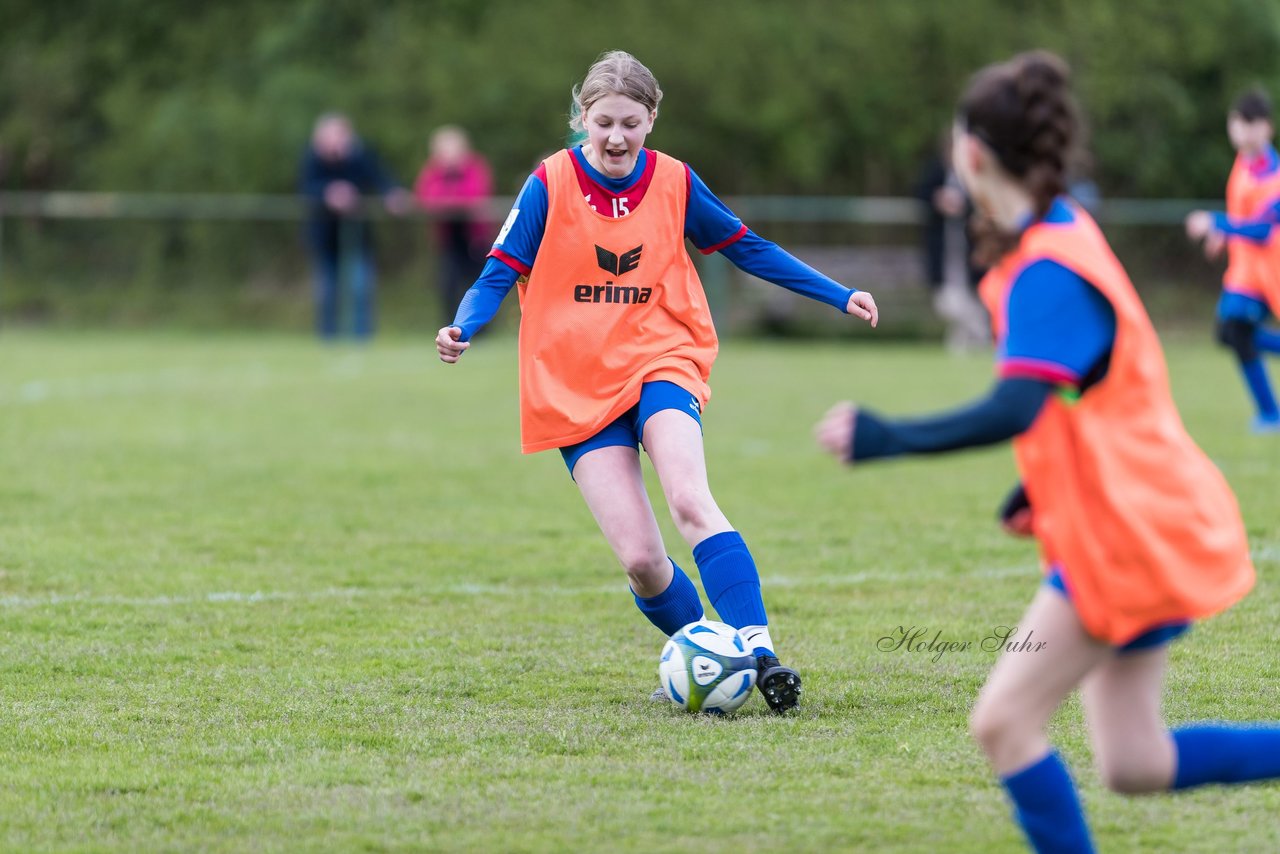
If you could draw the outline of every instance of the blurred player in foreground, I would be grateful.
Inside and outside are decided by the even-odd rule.
[[[889,419],[844,403],[832,409],[815,430],[823,448],[847,462],[984,445],[1012,438],[1022,484],[1004,510],[1006,528],[1039,539],[1046,577],[1018,626],[1017,637],[1033,643],[1007,645],[972,710],[971,729],[1013,802],[1016,818],[1036,851],[1092,851],[1091,837],[1069,772],[1046,738],[1045,727],[1063,700],[1079,686],[1102,781],[1119,793],[1141,793],[1280,776],[1280,723],[1254,726],[1203,724],[1167,730],[1160,707],[1168,643],[1192,623],[1238,602],[1255,582],[1243,525],[1234,496],[1224,478],[1186,433],[1171,397],[1162,351],[1150,321],[1127,275],[1090,217],[1065,195],[1065,168],[1079,129],[1063,61],[1037,51],[985,69],[973,78],[958,108],[954,158],[962,180],[985,221],[979,248],[994,266],[981,285],[997,336],[999,380],[989,398],[959,410],[923,419]]]

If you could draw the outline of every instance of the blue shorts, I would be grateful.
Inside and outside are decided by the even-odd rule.
[[[638,450],[643,436],[644,427],[650,417],[659,411],[673,409],[686,413],[701,426],[701,403],[695,395],[674,383],[666,381],[643,382],[639,402],[590,438],[580,443],[559,448],[571,475],[578,460],[588,451],[611,446],[625,446]]]
[[[1237,320],[1255,324],[1260,324],[1267,320],[1270,315],[1270,309],[1267,303],[1257,298],[1240,293],[1228,291],[1223,291],[1218,302],[1216,316],[1219,321]]]
[[[1116,647],[1116,653],[1123,654],[1146,650],[1166,644],[1186,632],[1190,627],[1190,623],[1181,621],[1157,626],[1145,632],[1126,644]],[[1059,568],[1053,567],[1045,581],[1046,585],[1060,592],[1070,601],[1070,596]]]

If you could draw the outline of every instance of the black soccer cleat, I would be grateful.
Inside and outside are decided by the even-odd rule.
[[[757,656],[757,675],[756,684],[770,708],[779,715],[796,708],[799,704],[802,687],[800,675],[794,670],[781,664],[778,658],[767,655]]]

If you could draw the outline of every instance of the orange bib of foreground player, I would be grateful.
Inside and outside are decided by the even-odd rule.
[[[1236,499],[1222,475],[1186,433],[1171,396],[1162,349],[1148,317],[1127,275],[1094,222],[1074,205],[1074,224],[1037,223],[1025,232],[1017,249],[988,274],[980,286],[1000,341],[1004,337],[1008,291],[1019,270],[1036,260],[1049,259],[1071,269],[1098,289],[1110,302],[1118,319],[1115,342],[1107,375],[1076,400],[1064,393],[1051,398],[1031,428],[1015,440],[1015,457],[1033,508],[1035,533],[1047,565],[1060,566],[1081,619],[1091,636],[1120,645],[1158,624],[1204,617],[1222,610],[1242,598],[1253,585],[1254,572]]]
[[[522,315],[519,344],[522,450],[527,453],[584,442],[638,402],[644,381],[667,380],[688,389],[705,404],[711,395],[707,381],[719,346],[702,286],[683,244],[688,180],[682,163],[659,153],[651,183],[641,203],[628,216],[609,218],[593,210],[578,186],[569,151],[560,151],[545,160],[549,210],[544,236],[528,280],[519,287]]]

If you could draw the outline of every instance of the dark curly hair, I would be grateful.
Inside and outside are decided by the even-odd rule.
[[[1070,89],[1070,70],[1065,61],[1050,52],[1038,50],[1019,54],[1007,61],[985,67],[972,77],[958,106],[957,119],[960,125],[991,148],[1002,167],[1030,192],[1037,217],[1046,214],[1054,199],[1066,191],[1068,167],[1075,161],[1081,128],[1078,110]],[[993,264],[1016,244],[1017,236],[1001,231],[980,212],[974,216],[975,260],[984,266]]]
[[[1233,105],[1233,111],[1249,122],[1260,120],[1270,120],[1272,116],[1272,103],[1266,91],[1260,87],[1252,87],[1239,95]]]

